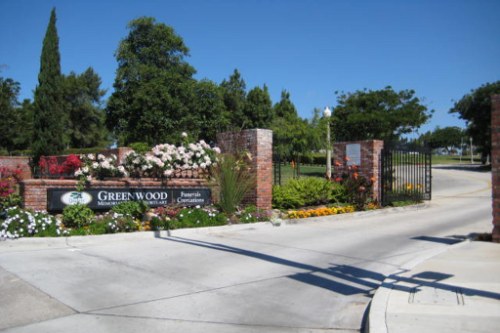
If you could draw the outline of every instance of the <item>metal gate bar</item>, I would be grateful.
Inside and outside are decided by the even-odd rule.
[[[432,184],[431,157],[431,150],[426,147],[413,148],[403,147],[384,147],[381,156],[381,199],[382,205],[388,205],[396,201],[405,201],[410,200],[414,201],[431,200]]]

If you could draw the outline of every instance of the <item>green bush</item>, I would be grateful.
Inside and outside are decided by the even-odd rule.
[[[159,217],[153,217],[150,222],[151,230],[156,231],[164,230],[168,230],[171,229],[170,226],[170,219],[163,219]]]
[[[110,212],[102,216],[99,221],[101,223],[105,226],[106,232],[107,233],[130,232],[139,230],[139,225],[134,219],[131,215],[126,214],[122,214],[114,212]]]
[[[130,143],[128,146],[134,150],[136,152],[140,154],[144,154],[150,151],[151,148],[147,143],[143,142],[133,142],[135,143]]]
[[[253,205],[249,205],[242,211],[238,213],[238,217],[240,222],[244,223],[248,223],[265,221],[269,221],[270,215],[267,211],[260,209]]]
[[[76,204],[70,205],[65,207],[63,211],[63,223],[65,227],[70,228],[81,228],[87,226],[91,224],[94,218],[94,212],[84,204]]]
[[[345,188],[341,185],[318,177],[304,177],[297,179],[292,179],[282,186],[273,186],[273,207],[281,209],[288,209],[314,205],[325,204],[335,202],[341,202],[345,200],[346,194]]]
[[[117,213],[123,215],[129,215],[137,219],[142,219],[143,214],[149,209],[148,205],[145,202],[141,201],[127,201],[119,204],[115,206],[111,209],[112,212]]]
[[[10,151],[10,156],[32,156],[32,151],[28,149],[29,150],[16,150]]]
[[[184,208],[178,213],[177,217],[169,222],[170,229],[187,228],[199,227],[214,226],[224,225],[227,224],[227,219],[225,215],[221,213],[211,210],[208,211],[201,208]]]
[[[6,208],[6,219],[0,225],[0,240],[9,239],[14,239],[22,237],[54,237],[66,234],[62,231],[60,222],[58,221],[52,216],[44,212],[33,212],[28,210],[24,210],[18,207]]]
[[[280,185],[273,186],[273,196],[272,200],[274,208],[283,209],[287,209],[296,208],[300,207],[305,206],[305,201],[302,195],[293,188],[285,185],[280,186]]]
[[[68,155],[72,154],[76,155],[89,154],[97,154],[107,150],[107,148],[103,147],[92,147],[90,148],[69,148],[64,150],[62,154],[63,155]]]
[[[17,194],[11,194],[9,195],[4,197],[0,197],[0,212],[12,207],[20,207],[22,203],[22,197]]]

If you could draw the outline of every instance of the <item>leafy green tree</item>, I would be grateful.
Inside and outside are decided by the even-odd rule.
[[[20,106],[17,109],[16,120],[17,118],[17,123],[15,127],[15,131],[16,133],[13,140],[14,145],[14,149],[21,150],[25,150],[30,148],[33,137],[33,133],[34,105],[29,99],[24,99]]]
[[[326,119],[322,115],[323,111],[316,107],[313,111],[313,116],[308,122],[308,137],[309,147],[310,151],[317,151],[322,150],[327,148],[326,134],[327,130],[327,126],[328,124]]]
[[[12,79],[0,77],[0,116],[2,120],[0,122],[0,150],[5,151],[11,151],[14,147],[14,141],[17,134],[15,130],[18,120],[16,109],[19,106],[18,97],[20,90],[20,84]]]
[[[266,84],[262,87],[264,88],[256,87],[249,91],[248,93],[244,110],[244,117],[249,123],[244,124],[244,128],[270,128],[273,120],[273,110],[272,103]]]
[[[396,92],[389,86],[381,90],[369,90],[357,91],[353,93],[337,93],[337,101],[338,105],[335,109],[331,120],[333,133],[334,137],[338,140],[356,140],[377,139],[389,141],[395,141],[403,134],[409,133],[418,128],[429,120],[433,111],[428,111],[426,106],[422,104],[420,99],[416,97],[414,90],[404,90]]]
[[[68,121],[66,135],[68,136],[67,141],[72,148],[84,148],[97,146],[105,141],[107,137],[107,132],[104,123],[104,118],[105,114],[101,108],[101,98],[105,95],[105,90],[100,90],[101,81],[100,77],[96,74],[92,68],[88,68],[84,73],[78,75],[73,72],[63,78],[63,95],[65,103],[65,109],[68,115]]]
[[[246,101],[246,84],[238,70],[236,68],[227,81],[225,80],[220,84],[223,89],[224,104],[229,114],[230,126],[237,129],[242,129],[248,127],[249,120],[245,116],[244,112]]]
[[[449,153],[452,149],[456,147],[460,147],[462,141],[465,135],[464,131],[458,127],[447,127],[441,128],[437,127],[434,131],[429,134],[426,138],[430,147],[435,149],[436,148],[444,148]]]
[[[474,143],[483,156],[483,160],[486,160],[486,156],[491,154],[491,96],[494,94],[500,94],[500,81],[495,81],[497,82],[484,84],[478,88],[465,95],[450,109],[449,113],[458,113],[460,118],[466,120],[467,124],[467,135],[473,138]]]
[[[194,68],[185,61],[189,51],[182,39],[172,28],[162,23],[156,23],[155,19],[150,17],[142,17],[129,22],[129,34],[120,44],[116,54],[118,69],[114,84],[114,92],[109,99],[106,111],[106,126],[125,144],[142,141],[151,144],[169,141],[177,137],[183,130],[184,119],[189,112],[190,99],[192,95]]]
[[[65,148],[64,135],[64,125],[67,118],[63,110],[64,102],[62,98],[59,42],[56,25],[56,13],[54,8],[51,13],[50,19],[45,36],[42,49],[40,71],[38,77],[38,86],[36,87],[34,101],[34,120],[33,124],[34,128],[32,148],[34,166],[38,163],[40,156],[45,155],[54,155],[59,153]]]
[[[212,142],[216,140],[216,134],[227,129],[230,121],[228,112],[224,103],[224,96],[223,88],[211,81],[207,80],[202,80],[194,84],[191,111],[185,119],[186,124],[182,127],[187,129],[191,134],[199,139],[203,139],[208,142]]]
[[[283,90],[281,94],[281,98],[279,102],[274,105],[274,118],[271,127],[273,131],[273,144],[274,153],[285,159],[296,159],[298,155],[305,153],[309,150],[309,128],[307,122],[299,117],[296,108],[290,99],[290,95],[287,91]]]

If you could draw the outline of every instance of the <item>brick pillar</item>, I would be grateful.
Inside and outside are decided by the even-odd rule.
[[[217,142],[223,153],[231,153],[247,151],[252,155],[251,176],[255,185],[245,199],[245,202],[253,204],[258,208],[267,210],[272,208],[272,131],[264,129],[252,129],[239,132],[227,132],[217,134]]]
[[[335,163],[333,170],[334,176],[336,177],[347,171],[345,159],[347,154],[346,149],[347,145],[353,144],[360,146],[360,156],[358,156],[361,165],[357,165],[359,174],[364,177],[373,181],[373,189],[372,198],[375,200],[380,200],[381,191],[380,188],[380,174],[381,152],[384,146],[384,142],[380,140],[363,140],[365,141],[341,142],[334,143],[334,156],[333,156]]]
[[[494,242],[500,243],[500,95],[492,95],[492,102],[491,126],[492,144],[491,158],[492,166],[492,187],[493,201],[492,205],[493,217],[493,227],[492,236]]]

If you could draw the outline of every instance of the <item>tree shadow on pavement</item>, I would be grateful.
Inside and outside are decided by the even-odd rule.
[[[444,244],[451,245],[459,243],[463,241],[463,239],[455,238],[436,237],[428,236],[417,236],[419,237],[415,237],[409,238],[413,240],[418,240],[434,242]]]
[[[334,265],[327,268],[323,268],[278,257],[253,251],[243,249],[222,244],[184,238],[178,237],[159,237],[159,238],[174,242],[206,248],[245,256],[277,264],[304,270],[306,272],[302,272],[288,275],[288,278],[332,291],[346,296],[359,294],[369,296],[381,284],[385,277],[383,274],[370,271],[347,265]]]
[[[241,255],[277,264],[304,270],[304,272],[287,275],[288,278],[311,285],[329,290],[333,292],[348,296],[353,295],[360,295],[371,296],[374,291],[381,286],[410,293],[418,292],[420,287],[429,287],[442,290],[456,292],[457,286],[441,282],[454,276],[453,275],[431,271],[423,272],[407,277],[402,275],[409,271],[403,270],[388,277],[393,282],[386,282],[386,276],[380,273],[348,265],[333,265],[327,268],[323,268],[262,253],[217,243],[172,236],[173,237],[156,237],[168,241]],[[472,288],[460,287],[461,294],[468,296],[477,296],[500,300],[500,293],[492,292]]]

